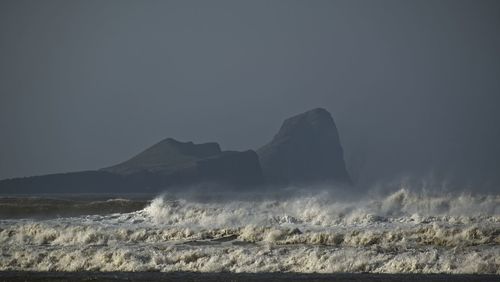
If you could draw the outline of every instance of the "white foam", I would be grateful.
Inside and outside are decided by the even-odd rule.
[[[282,200],[244,200],[219,202],[159,197],[143,210],[133,213],[44,220],[0,220],[0,270],[78,271],[200,271],[204,272],[219,271],[248,272],[273,271],[317,272],[448,273],[500,273],[500,196],[444,195],[427,195],[401,190],[385,197],[356,201],[340,201],[328,195],[299,197]]]

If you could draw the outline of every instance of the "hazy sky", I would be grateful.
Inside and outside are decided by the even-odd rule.
[[[367,182],[381,181],[405,175],[419,175],[438,172],[497,189],[500,180],[500,1],[244,1],[11,1],[1,0],[0,6],[0,178],[100,168],[122,161],[165,137],[197,142],[218,141],[224,149],[257,148],[270,140],[285,117],[316,107],[324,107],[331,112],[338,126],[349,165],[362,174],[355,177]]]

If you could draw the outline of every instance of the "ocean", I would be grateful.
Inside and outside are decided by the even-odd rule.
[[[9,280],[21,279],[28,274],[37,281],[55,281],[65,275],[74,275],[72,280],[88,275],[110,280],[128,277],[127,273],[154,280],[184,278],[188,280],[232,280],[253,281],[265,278],[277,281],[300,279],[322,281],[414,281],[431,281],[418,277],[430,277],[435,281],[446,281],[452,275],[454,281],[497,281],[500,276],[500,195],[441,194],[417,192],[402,189],[385,195],[368,194],[360,199],[340,197],[328,192],[306,193],[285,193],[287,196],[263,195],[244,196],[173,194],[153,195],[67,196],[46,195],[15,197],[11,196],[0,198],[0,279]],[[115,273],[112,277],[104,273]]]

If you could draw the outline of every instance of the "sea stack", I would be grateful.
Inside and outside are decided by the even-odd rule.
[[[266,182],[275,184],[294,185],[322,183],[342,183],[347,184],[351,182],[344,162],[343,153],[336,125],[330,113],[322,108],[317,108],[289,118],[284,121],[279,131],[274,137],[271,142],[257,150]]]

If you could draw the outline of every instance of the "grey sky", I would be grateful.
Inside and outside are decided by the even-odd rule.
[[[476,183],[498,187],[500,180],[500,5],[498,1],[178,1],[3,1],[0,5],[0,178],[99,168],[119,162],[167,136],[197,142],[218,141],[224,149],[257,148],[270,140],[285,117],[316,107],[324,107],[332,113],[339,129],[348,160],[364,159],[360,178],[367,183],[395,178],[405,174],[419,175],[439,171]]]

